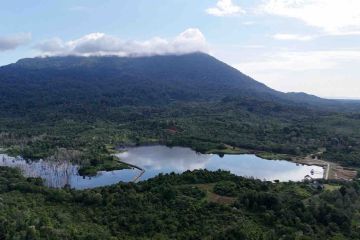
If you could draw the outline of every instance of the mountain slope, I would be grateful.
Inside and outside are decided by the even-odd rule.
[[[170,101],[186,101],[211,100],[218,99],[227,95],[235,95],[240,92],[249,94],[255,92],[271,92],[272,90],[213,58],[203,54],[193,54],[180,56],[164,56],[137,58],[97,57],[84,58],[80,57],[66,57],[46,58],[24,59],[15,64],[0,68],[0,82],[2,101],[21,98],[25,101],[19,104],[20,108],[22,104],[29,105],[28,99],[31,98],[38,105],[44,98],[50,101],[57,99],[57,104],[89,104],[87,97],[91,98],[93,103],[102,101],[114,105],[164,104]]]
[[[294,104],[307,103],[313,103],[313,97],[303,96],[301,98],[275,91],[245,75],[233,68],[208,55],[199,53],[179,56],[161,56],[134,58],[104,57],[60,57],[25,59],[20,60],[15,64],[8,65],[0,68],[0,109],[5,112],[10,110],[22,112],[31,109],[39,110],[47,107],[63,109],[69,109],[81,107],[92,108],[131,105],[161,105],[176,101],[205,101],[220,100],[226,97],[241,98],[254,98],[266,101],[273,100],[280,102],[290,101]],[[316,103],[328,103],[329,101],[318,98]]]

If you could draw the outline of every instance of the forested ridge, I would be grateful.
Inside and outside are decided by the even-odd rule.
[[[68,189],[49,189],[41,185],[41,179],[24,178],[14,169],[0,167],[0,239],[149,239],[257,239],[302,239],[360,239],[359,227],[360,189],[360,182],[328,182],[324,190],[319,189],[308,183],[272,183],[238,177],[226,172],[209,172],[203,170],[178,174],[161,175],[150,180],[136,184],[121,184],[90,190],[79,191]]]

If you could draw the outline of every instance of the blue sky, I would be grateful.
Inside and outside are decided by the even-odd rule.
[[[190,0],[60,0],[56,1],[40,0],[4,0],[0,9],[0,65],[9,64],[25,57],[52,55],[97,55],[116,54],[121,56],[184,53],[195,51],[205,51],[275,89],[283,91],[302,91],[325,97],[342,98],[360,98],[360,1],[356,0],[205,0],[198,1]]]

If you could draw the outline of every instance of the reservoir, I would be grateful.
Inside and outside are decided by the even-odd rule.
[[[200,154],[188,148],[179,147],[153,146],[143,146],[137,147],[129,148],[115,155],[122,161],[141,168],[143,171],[136,168],[112,171],[108,172],[99,172],[95,177],[83,177],[78,174],[79,166],[73,164],[69,162],[53,162],[41,160],[37,161],[27,161],[19,157],[11,157],[4,154],[0,154],[0,166],[18,167],[26,177],[42,177],[45,181],[45,185],[58,188],[68,185],[72,188],[79,189],[86,189],[115,184],[119,182],[143,181],[156,176],[161,173],[181,173],[188,170],[202,169],[206,169],[210,171],[225,170],[239,176],[250,177],[262,180],[272,181],[276,180],[283,181],[302,181],[307,174],[313,178],[323,178],[323,168],[316,166],[306,166],[283,160],[266,160],[254,155],[246,154],[220,156],[215,154]]]

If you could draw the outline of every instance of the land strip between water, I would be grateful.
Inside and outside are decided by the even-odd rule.
[[[136,183],[142,176],[145,172],[145,169],[142,168],[138,166],[128,163],[121,161],[119,157],[119,162],[126,165],[130,168],[137,169],[140,171],[140,174],[135,177],[132,181],[134,183]]]

